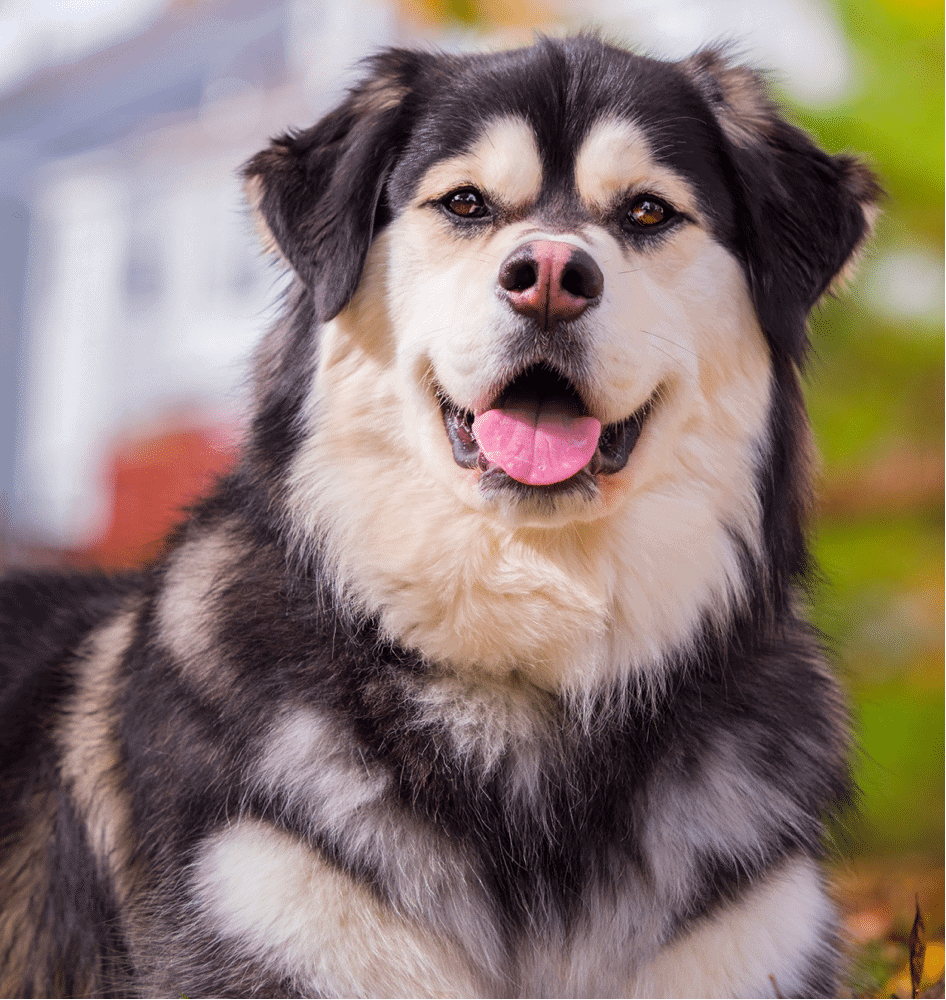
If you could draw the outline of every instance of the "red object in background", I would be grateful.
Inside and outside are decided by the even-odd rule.
[[[109,464],[112,499],[111,519],[104,536],[94,544],[71,553],[68,561],[77,566],[97,566],[108,569],[133,567],[151,559],[160,552],[163,540],[169,530],[183,518],[185,508],[210,490],[216,478],[233,466],[236,453],[232,435],[219,429],[204,427],[190,427],[161,432],[145,437],[122,442],[115,450]]]

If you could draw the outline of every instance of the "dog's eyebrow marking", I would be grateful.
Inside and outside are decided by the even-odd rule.
[[[511,207],[527,206],[536,200],[541,190],[543,175],[541,158],[533,130],[524,119],[516,116],[504,116],[487,121],[480,136],[469,150],[434,165],[422,179],[417,191],[418,200],[422,202],[442,195],[454,188],[466,184],[482,189],[483,193]]]
[[[630,121],[604,117],[593,125],[577,153],[575,164],[575,184],[581,198],[592,210],[605,211],[626,194],[647,192],[665,197],[679,210],[697,219],[701,216],[693,189],[681,176],[656,160],[643,130]]]

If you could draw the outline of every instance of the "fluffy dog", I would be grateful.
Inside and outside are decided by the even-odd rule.
[[[295,272],[283,315],[257,353],[253,417],[238,467],[177,531],[157,563],[133,578],[16,576],[2,587],[2,854],[0,858],[0,990],[7,996],[836,996],[839,968],[835,912],[822,880],[825,823],[851,796],[846,711],[804,607],[810,440],[800,383],[808,312],[849,264],[869,230],[878,185],[857,159],[827,155],[779,115],[758,75],[709,50],[677,63],[652,61],[582,36],[495,55],[451,56],[391,49],[369,60],[363,81],[315,127],[277,139],[244,169],[264,240]]]

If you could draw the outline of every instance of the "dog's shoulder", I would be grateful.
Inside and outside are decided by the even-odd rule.
[[[68,660],[75,655],[90,632],[117,611],[128,597],[141,589],[142,577],[136,573],[109,575],[102,573],[56,572],[31,572],[20,569],[0,578],[0,712],[11,719],[20,715],[39,689],[49,699],[51,677],[63,676]]]

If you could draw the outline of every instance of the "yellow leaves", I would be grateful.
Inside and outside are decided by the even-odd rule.
[[[946,952],[942,943],[934,943],[927,946],[925,925],[917,897],[915,918],[908,940],[909,957],[906,963],[890,978],[883,992],[883,996],[910,997],[914,999],[921,997],[943,997],[943,974],[946,963]]]
[[[397,6],[409,17],[433,24],[458,23],[480,28],[539,27],[555,22],[559,16],[554,4],[540,0],[470,0],[400,0]]]
[[[942,943],[932,943],[927,945],[925,955],[925,964],[918,982],[917,992],[913,991],[910,961],[905,962],[887,982],[878,995],[884,997],[928,997],[943,996],[943,975],[946,964],[946,953]],[[934,989],[938,984],[939,990]]]
[[[836,887],[845,911],[842,935],[849,942],[852,978],[850,984],[855,997],[886,998],[943,997],[942,977],[944,965],[943,925],[943,869],[938,863],[917,858],[899,863],[889,859],[851,861],[836,874]]]

